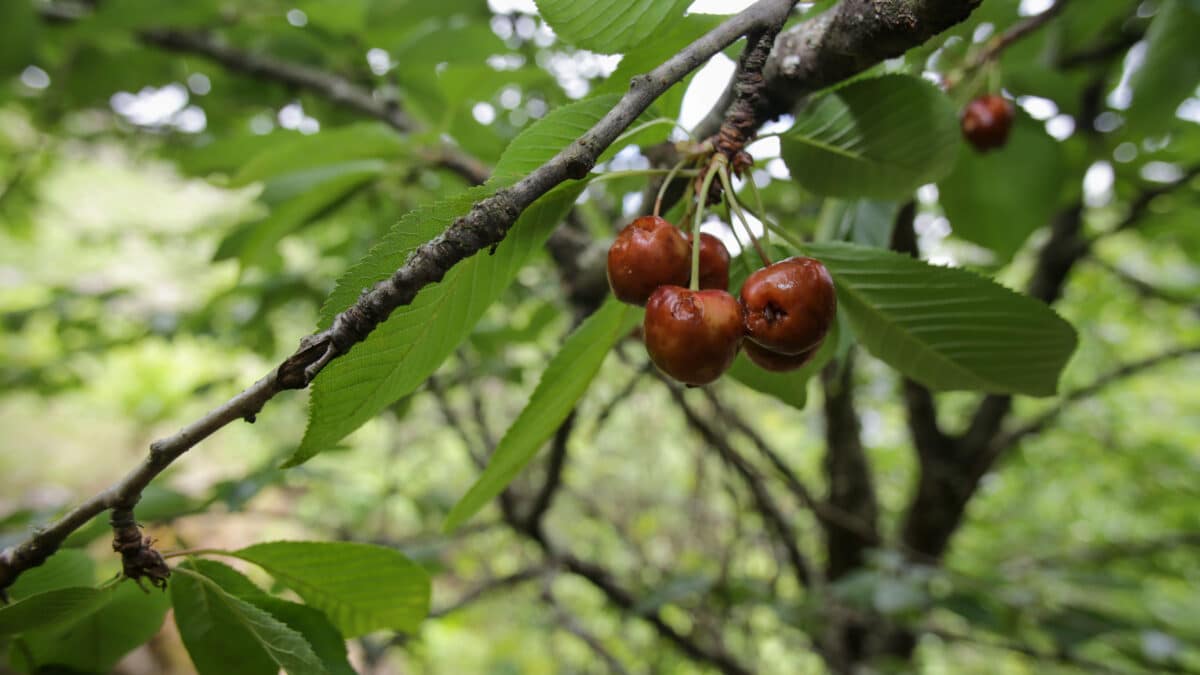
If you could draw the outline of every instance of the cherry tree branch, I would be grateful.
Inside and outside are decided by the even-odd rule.
[[[738,474],[746,485],[767,528],[774,532],[776,539],[783,548],[798,584],[802,587],[811,585],[814,577],[814,570],[797,545],[797,536],[789,519],[770,495],[763,478],[745,458],[741,456],[720,430],[688,402],[682,388],[673,384],[660,375],[692,429]]]
[[[1054,4],[1040,13],[1026,17],[1015,23],[1006,30],[990,39],[984,48],[980,50],[959,70],[957,78],[948,78],[946,87],[952,87],[961,82],[970,73],[999,58],[1003,51],[1032,34],[1058,16],[1070,0],[1058,0]]]
[[[431,611],[428,616],[433,619],[441,618],[465,608],[478,601],[497,593],[539,578],[547,574],[548,568],[542,565],[524,568],[511,574],[499,577],[486,581],[467,591],[451,604]]]
[[[627,675],[629,671],[603,644],[601,640],[588,630],[578,618],[564,608],[558,601],[551,589],[548,587],[543,590],[542,599],[554,612],[558,627],[575,636],[579,639],[608,666],[609,670],[616,675]]]
[[[1141,278],[1102,258],[1092,251],[1088,261],[1112,275],[1128,286],[1142,298],[1149,298],[1190,310],[1195,313],[1200,313],[1200,300],[1196,296],[1179,291],[1173,291],[1160,287]]]
[[[967,18],[982,0],[843,0],[830,9],[789,29],[778,36],[763,71],[768,99],[765,111],[767,118],[788,112],[808,94],[857,74],[887,59],[899,56]],[[734,100],[733,91],[727,91],[696,129],[698,137],[704,138],[716,132],[724,120],[726,110]]]
[[[600,121],[556,156],[515,183],[476,203],[471,210],[432,240],[418,247],[392,276],[361,295],[356,303],[336,317],[331,328],[303,338],[297,351],[259,381],[175,435],[154,442],[146,459],[115,485],[71,510],[67,515],[18,544],[0,552],[0,590],[12,584],[20,573],[45,561],[72,532],[103,511],[119,506],[132,508],[144,488],[174,460],[219,429],[240,418],[252,421],[268,400],[285,390],[306,388],[326,365],[361,341],[397,308],[411,303],[421,289],[442,279],[450,268],[469,257],[502,241],[523,210],[562,182],[586,177],[603,151],[662,93],[723,49],[750,32],[778,29],[788,15],[795,0],[762,0],[724,22],[646,74],[633,78],[628,91]]]
[[[422,131],[421,125],[404,111],[397,100],[378,96],[369,89],[332,72],[259,54],[243,51],[226,43],[210,33],[169,29],[152,29],[140,32],[137,37],[144,43],[172,52],[206,57],[232,71],[264,80],[276,82],[313,93],[332,103],[381,121],[403,134]],[[472,184],[482,184],[490,174],[488,167],[471,155],[448,143],[443,143],[440,147],[426,151],[425,158],[433,164],[453,171]]]
[[[1177,347],[1159,354],[1125,364],[1099,377],[1089,384],[1064,395],[1057,404],[1019,427],[999,434],[992,442],[980,458],[980,462],[989,466],[1006,450],[1014,446],[1025,438],[1039,433],[1047,428],[1074,404],[1091,397],[1113,384],[1165,363],[1200,354],[1200,344]]]

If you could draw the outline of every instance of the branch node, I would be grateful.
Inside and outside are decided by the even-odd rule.
[[[122,572],[125,577],[132,579],[145,591],[142,580],[147,578],[151,585],[165,591],[171,571],[161,554],[153,547],[154,541],[149,535],[143,538],[141,532],[141,525],[137,523],[131,507],[120,507],[113,509],[110,521],[114,534],[112,549],[121,554],[123,567]]]

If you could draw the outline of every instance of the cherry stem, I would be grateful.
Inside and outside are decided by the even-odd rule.
[[[715,154],[705,176],[700,190],[697,196],[697,206],[692,229],[692,259],[691,276],[689,288],[694,291],[699,290],[699,268],[701,243],[700,238],[700,228],[710,188],[714,177],[725,164],[727,160],[723,154]]]
[[[205,548],[193,548],[189,549],[183,549],[175,551],[167,552],[161,554],[164,559],[168,559],[198,555],[231,555],[227,552],[219,549]]]
[[[723,166],[719,173],[724,189],[726,202],[732,209],[737,216],[750,239],[753,246],[759,255],[764,265],[768,267],[771,263],[771,259],[755,235],[741,206],[735,193],[727,170]]]
[[[591,174],[589,177],[592,183],[628,177],[649,176],[662,175],[670,172],[666,169],[631,169],[629,170],[614,171],[595,174]],[[677,174],[688,176],[694,176],[699,175],[699,171],[681,171]]]
[[[803,240],[784,229],[767,218],[764,211],[760,210],[756,212],[754,209],[747,207],[748,211],[762,222],[765,228],[788,243],[794,248],[800,251],[804,250],[804,244]]]
[[[665,117],[659,117],[632,127],[623,133],[613,142],[613,146],[619,147],[619,143],[648,128],[660,125],[669,125],[684,132],[689,139],[696,140],[693,132],[689,130],[674,119]]]
[[[733,215],[728,201],[726,201],[725,206],[726,214],[725,212],[726,219],[730,224],[730,229],[734,238],[737,242],[740,248],[744,250],[749,245],[744,242],[742,237],[738,228],[733,225]]]
[[[757,209],[757,213],[765,215],[766,211],[763,200],[756,183],[753,179],[753,173],[750,172],[747,179],[747,183],[753,196]],[[766,229],[764,225],[763,241],[769,241]],[[762,220],[762,216],[756,215]]]
[[[656,217],[660,216],[661,207],[666,191],[671,183],[682,168],[688,163],[689,159],[684,159],[673,166],[664,179],[657,194],[653,209],[653,215]]]

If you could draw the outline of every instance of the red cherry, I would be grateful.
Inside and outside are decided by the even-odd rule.
[[[728,250],[720,239],[708,233],[702,233],[700,239],[700,272],[699,285],[700,289],[712,289],[727,290],[729,281],[729,270],[731,258]],[[690,234],[688,238],[689,248],[691,244]]]
[[[673,284],[678,285],[686,284],[690,273],[690,249],[687,238],[679,229],[658,216],[644,216],[636,219],[618,234],[608,253],[607,266],[609,283],[618,299],[629,304],[643,305],[658,286]]]
[[[1011,102],[1001,96],[995,95],[986,95],[977,98],[968,103],[962,115],[961,126],[964,137],[980,152],[984,152],[1005,146],[1014,121],[1014,108]]]
[[[795,355],[786,355],[766,349],[750,340],[745,340],[743,346],[747,357],[754,363],[765,370],[773,372],[785,372],[798,369],[809,363],[821,348],[821,342],[807,350]]]
[[[793,257],[774,263],[751,274],[742,286],[741,299],[745,312],[745,328],[747,337],[768,350],[787,355],[798,355],[818,345],[830,328],[836,313],[836,297],[832,279],[823,264],[813,258]]]
[[[703,385],[713,382],[732,365],[742,339],[743,321],[742,308],[733,296],[722,290],[690,290],[677,285],[660,286],[648,299],[643,327],[646,348],[654,364],[666,374],[681,382],[692,385]]]

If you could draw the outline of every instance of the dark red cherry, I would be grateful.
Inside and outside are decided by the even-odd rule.
[[[961,122],[962,134],[980,153],[1005,146],[1013,124],[1015,111],[1011,102],[999,95],[984,95],[969,102],[962,115]]]
[[[754,363],[765,370],[773,372],[785,372],[798,369],[809,363],[821,348],[821,342],[807,350],[795,355],[782,354],[765,348],[748,339],[743,342],[743,347],[748,358]]]
[[[607,268],[609,283],[616,297],[626,303],[643,306],[657,287],[664,285],[683,285],[687,283],[690,273],[690,250],[687,238],[681,231],[660,217],[644,216],[636,219],[618,234],[608,253]]]
[[[647,301],[643,327],[646,347],[652,360],[661,371],[680,382],[697,386],[713,382],[730,367],[738,351],[743,332],[743,311],[737,300],[724,290],[691,290],[678,286],[660,286]]]
[[[743,284],[740,295],[745,314],[746,337],[771,351],[787,355],[798,355],[818,345],[828,331],[836,315],[836,297],[832,279],[824,266],[817,260],[805,257],[793,257],[774,263],[751,274]]]
[[[728,250],[720,239],[713,235],[706,233],[702,233],[700,239],[701,248],[699,264],[700,268],[699,289],[712,289],[727,290],[729,281],[729,270],[731,258]],[[691,244],[691,237],[689,234],[688,239],[689,247]]]

